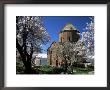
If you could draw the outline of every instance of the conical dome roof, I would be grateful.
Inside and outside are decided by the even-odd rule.
[[[72,23],[67,23],[63,28],[61,31],[70,30],[76,30],[76,29],[73,25]]]

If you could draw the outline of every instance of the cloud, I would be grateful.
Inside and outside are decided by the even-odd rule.
[[[36,56],[36,57],[47,58],[47,54],[43,53],[41,53]]]

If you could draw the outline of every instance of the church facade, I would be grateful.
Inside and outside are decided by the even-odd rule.
[[[58,57],[57,53],[54,52],[54,50],[58,44],[59,46],[60,43],[67,42],[77,42],[80,38],[80,32],[71,24],[73,23],[67,23],[62,29],[59,33],[59,42],[54,41],[47,50],[47,59],[48,65],[56,67],[60,67],[63,63],[64,62],[63,59],[64,61],[63,57]]]

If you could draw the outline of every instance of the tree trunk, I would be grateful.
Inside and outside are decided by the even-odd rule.
[[[27,74],[35,73],[36,72],[32,70],[31,63],[32,53],[31,55],[27,54],[26,50],[25,53],[22,49],[22,48],[18,42],[17,38],[16,40],[16,47],[18,50],[22,59],[21,59],[24,65],[25,69],[24,73]]]
[[[64,74],[68,73],[67,72],[68,65],[67,64],[67,60],[65,58],[64,67]]]
[[[65,64],[65,71],[67,74],[67,67],[68,69],[67,61],[66,59]]]
[[[31,64],[28,60],[25,65],[25,74],[32,74],[32,69]]]

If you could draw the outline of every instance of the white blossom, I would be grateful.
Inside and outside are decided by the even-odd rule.
[[[84,42],[86,50],[86,55],[88,58],[93,57],[94,57],[94,17],[90,17],[90,19],[91,21],[87,23],[86,24],[85,30],[87,31],[83,32],[82,33],[82,40],[81,38],[82,42]]]

